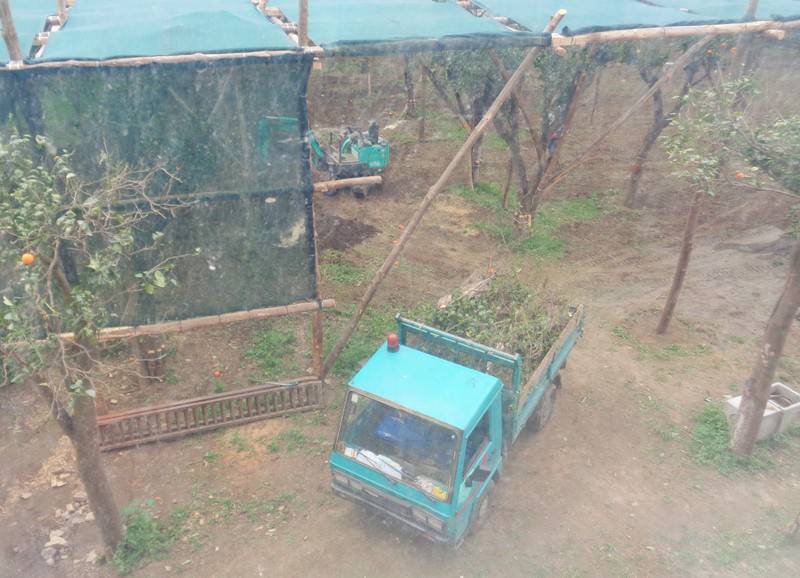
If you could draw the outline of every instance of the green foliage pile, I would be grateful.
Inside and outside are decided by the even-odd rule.
[[[534,369],[557,339],[569,318],[567,304],[559,298],[533,293],[516,279],[506,276],[498,276],[491,281],[485,291],[471,298],[465,297],[457,299],[445,308],[436,310],[431,319],[431,325],[445,331],[509,353],[521,355],[524,359],[526,372]]]

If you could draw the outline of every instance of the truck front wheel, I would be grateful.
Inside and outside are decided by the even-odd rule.
[[[486,489],[479,499],[472,513],[472,518],[469,529],[469,535],[474,535],[484,526],[490,514],[495,486],[494,480],[490,480]]]

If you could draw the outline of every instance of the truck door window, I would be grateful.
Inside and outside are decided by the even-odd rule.
[[[490,420],[490,411],[487,411],[467,439],[466,446],[465,469],[466,474],[472,469],[474,460],[481,456],[482,450],[489,442]]]

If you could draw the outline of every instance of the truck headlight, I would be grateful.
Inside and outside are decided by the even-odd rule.
[[[332,476],[335,482],[343,486],[347,486],[349,485],[347,477],[340,473],[336,471],[332,472]]]

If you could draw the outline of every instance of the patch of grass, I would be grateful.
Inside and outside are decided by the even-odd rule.
[[[534,229],[534,232],[527,238],[516,244],[514,248],[516,252],[536,256],[545,259],[558,259],[564,256],[566,249],[566,242],[551,235],[545,232],[539,232]]]
[[[219,394],[224,392],[225,390],[225,384],[216,378],[212,377],[211,382],[213,387],[213,391],[215,394]]]
[[[204,454],[203,459],[204,464],[207,465],[213,464],[217,462],[219,458],[219,454],[213,451],[209,451]]]
[[[343,254],[338,251],[331,250],[323,252],[320,265],[322,277],[327,280],[336,283],[350,285],[357,285],[366,280],[367,276],[366,270],[346,261]]]
[[[236,451],[240,453],[248,451],[252,448],[250,444],[238,431],[234,432],[229,441]]]
[[[260,497],[254,496],[246,500],[241,500],[225,495],[211,495],[202,502],[193,504],[194,511],[213,524],[220,524],[231,520],[238,516],[242,516],[252,523],[261,523],[265,522],[273,524],[283,521],[288,517],[288,505],[296,499],[296,494],[285,492],[272,497]]]
[[[293,493],[285,492],[271,498],[256,498],[238,503],[238,509],[250,522],[255,523],[260,521],[265,517],[283,513],[287,504],[291,503],[296,498]]]
[[[361,320],[356,330],[334,365],[331,371],[336,375],[342,377],[350,377],[367,358],[374,352],[385,337],[387,333],[395,329],[394,310],[387,307],[375,307],[367,310]],[[355,307],[348,307],[326,316],[326,321],[340,326],[326,332],[332,337],[326,340],[326,347],[331,347],[336,340],[333,335],[337,337],[342,325],[353,315]]]
[[[452,191],[479,207],[490,209],[492,219],[479,221],[474,226],[491,237],[500,241],[519,254],[535,256],[544,259],[561,259],[566,251],[566,242],[559,237],[559,231],[563,227],[577,223],[593,221],[601,217],[607,210],[607,198],[613,193],[597,194],[578,198],[548,201],[544,203],[538,212],[533,227],[525,234],[520,234],[519,227],[514,225],[512,212],[517,206],[517,198],[514,190],[510,191],[508,204],[510,211],[502,208],[502,186],[496,183],[484,182],[477,184],[474,191],[465,186],[454,187]]]
[[[712,350],[708,345],[702,344],[692,346],[688,346],[676,344],[671,344],[661,347],[655,347],[644,343],[627,328],[623,325],[618,325],[611,329],[612,336],[613,335],[637,351],[643,357],[664,361],[668,361],[677,358],[683,359],[706,356],[711,354]]]
[[[175,541],[183,533],[183,524],[188,514],[182,510],[176,510],[166,523],[156,519],[151,510],[153,502],[149,500],[142,503],[134,503],[124,509],[122,513],[126,529],[124,537],[115,551],[113,558],[113,563],[119,575],[126,575],[149,562],[163,557],[169,550]]]
[[[707,403],[703,408],[694,418],[694,424],[689,452],[696,463],[716,468],[721,474],[728,476],[741,471],[757,471],[766,469],[772,466],[772,462],[760,447],[753,456],[745,458],[738,456],[732,452],[729,446],[730,440],[730,432],[727,418],[721,406],[716,403]]]
[[[295,428],[291,428],[281,432],[267,443],[267,448],[270,453],[293,453],[305,446],[307,442],[307,438],[303,432]]]
[[[470,189],[467,185],[458,185],[451,188],[451,191],[468,201],[478,206],[490,209],[496,213],[501,213],[505,211],[502,205],[502,185],[492,182],[480,182],[475,185],[475,190]],[[508,206],[512,208],[517,205],[516,195],[513,188],[509,192]]]
[[[296,338],[293,332],[277,328],[270,324],[256,335],[250,347],[245,353],[246,357],[253,360],[262,372],[264,377],[268,379],[279,378],[298,371],[297,364],[293,357],[293,352],[296,342]]]

